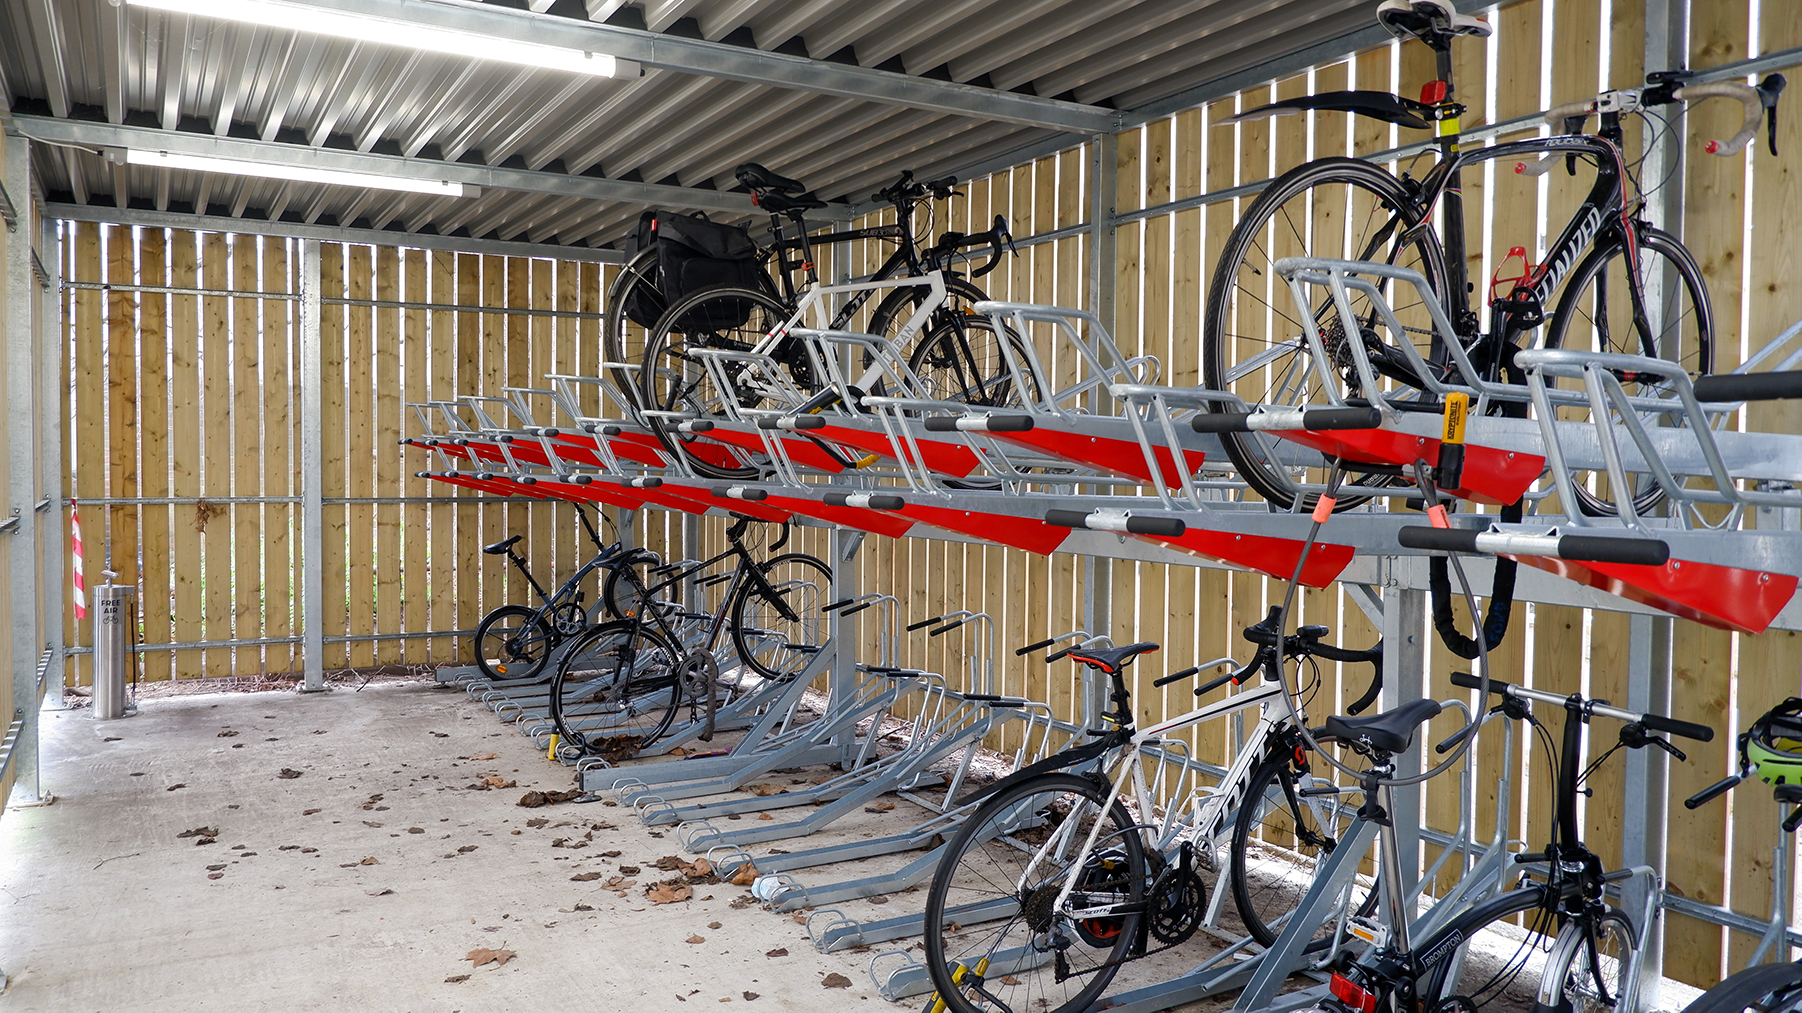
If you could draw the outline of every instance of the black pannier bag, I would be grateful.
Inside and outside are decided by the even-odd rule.
[[[623,312],[628,320],[645,328],[654,326],[667,308],[668,303],[661,290],[661,280],[654,262],[648,277],[627,287]],[[656,242],[658,218],[663,214],[655,209],[641,214],[630,253],[634,254],[649,247]]]
[[[657,214],[651,225],[657,242],[661,294],[666,306],[703,289],[722,287],[758,288],[757,248],[744,227],[715,224],[702,215]],[[683,331],[727,329],[745,324],[753,310],[749,300],[712,300],[681,321],[677,321],[672,329]]]

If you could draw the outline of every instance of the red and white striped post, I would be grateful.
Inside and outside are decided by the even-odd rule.
[[[73,561],[72,568],[73,585],[72,592],[76,619],[87,619],[87,606],[83,570],[83,547],[81,530],[76,500],[71,499],[71,534]]]

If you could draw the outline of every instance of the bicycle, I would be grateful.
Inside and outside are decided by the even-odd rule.
[[[926,901],[926,964],[939,997],[953,1010],[1084,1010],[1105,989],[1122,963],[1181,944],[1199,928],[1208,906],[1205,886],[1195,871],[1197,856],[1225,870],[1238,912],[1251,936],[1266,945],[1275,939],[1312,877],[1312,864],[1332,854],[1353,810],[1342,799],[1312,789],[1329,782],[1315,775],[1288,707],[1270,703],[1286,690],[1277,656],[1280,610],[1241,634],[1258,648],[1251,662],[1194,690],[1198,697],[1261,672],[1257,687],[1144,729],[1136,729],[1123,672],[1138,655],[1159,649],[1151,643],[1096,649],[1084,646],[1058,652],[1112,678],[1110,727],[1083,744],[1028,766],[965,800],[986,799],[952,840],[936,873]],[[1261,713],[1221,783],[1193,801],[1192,815],[1178,827],[1174,808],[1159,825],[1148,790],[1142,751],[1173,732],[1254,705]],[[1328,628],[1307,625],[1284,639],[1284,658],[1371,663],[1378,676],[1353,709],[1363,710],[1380,691],[1382,645],[1356,652],[1320,642]],[[1376,890],[1363,882],[1343,894],[1350,911],[1369,911]],[[1226,658],[1157,679],[1164,686],[1234,659]],[[1309,945],[1328,945],[1323,933]]]
[[[1745,1011],[1790,1011],[1802,1007],[1802,961],[1762,963],[1771,952],[1786,956],[1789,951],[1788,926],[1789,893],[1792,887],[1794,834],[1802,824],[1802,758],[1797,755],[1796,744],[1802,741],[1802,698],[1791,697],[1754,721],[1737,739],[1739,766],[1737,772],[1684,800],[1685,808],[1695,810],[1753,776],[1772,786],[1776,804],[1791,807],[1779,824],[1772,887],[1772,913],[1747,966],[1713,986],[1684,1008],[1684,1013],[1741,1013]]]
[[[1640,923],[1604,899],[1608,885],[1655,874],[1649,868],[1605,871],[1599,858],[1584,845],[1576,801],[1583,782],[1616,749],[1655,746],[1682,760],[1685,754],[1653,731],[1708,742],[1714,736],[1711,728],[1654,714],[1637,714],[1576,694],[1565,695],[1513,685],[1491,677],[1487,689],[1502,700],[1483,720],[1501,715],[1543,728],[1530,707],[1534,701],[1560,706],[1566,715],[1557,761],[1557,796],[1550,842],[1538,853],[1514,855],[1515,863],[1543,866],[1543,881],[1524,878],[1518,885],[1455,911],[1432,910],[1418,925],[1399,891],[1385,888],[1400,881],[1396,829],[1387,814],[1395,807],[1388,781],[1395,776],[1394,756],[1410,749],[1416,731],[1441,710],[1440,702],[1426,698],[1368,718],[1329,717],[1323,733],[1370,759],[1360,786],[1364,800],[1336,855],[1338,868],[1323,869],[1319,879],[1329,891],[1375,836],[1379,841],[1383,919],[1357,934],[1373,944],[1356,958],[1344,953],[1336,963],[1326,998],[1313,1008],[1324,1013],[1369,1013],[1376,1009],[1474,1010],[1482,1005],[1484,992],[1498,991],[1518,972],[1512,960],[1470,994],[1453,994],[1467,945],[1488,926],[1521,914],[1536,913],[1535,928],[1553,937],[1535,1009],[1584,1013],[1634,1009],[1640,962],[1640,929],[1651,912],[1649,903]],[[1579,765],[1584,728],[1598,715],[1623,722],[1616,745],[1585,767]],[[1481,725],[1474,721],[1435,747],[1442,753],[1454,748]],[[1467,673],[1452,673],[1452,684],[1478,690],[1483,681]],[[1309,911],[1295,915],[1305,923]]]
[[[1697,376],[1712,369],[1714,320],[1701,269],[1677,238],[1647,222],[1638,183],[1622,153],[1621,116],[1687,100],[1726,96],[1742,101],[1748,114],[1740,133],[1707,149],[1722,156],[1738,152],[1755,135],[1761,111],[1773,110],[1784,79],[1774,74],[1757,89],[1733,81],[1685,85],[1686,72],[1651,73],[1645,87],[1605,92],[1593,99],[1559,106],[1545,116],[1563,134],[1463,149],[1450,46],[1461,35],[1488,36],[1490,26],[1440,0],[1385,0],[1378,19],[1397,39],[1420,39],[1436,53],[1437,76],[1415,101],[1373,90],[1323,93],[1247,110],[1233,122],[1307,109],[1343,110],[1416,129],[1435,128],[1435,162],[1423,177],[1397,176],[1361,159],[1333,156],[1302,163],[1268,184],[1230,233],[1212,279],[1203,323],[1202,367],[1205,386],[1239,395],[1250,405],[1366,404],[1377,395],[1398,410],[1440,411],[1433,386],[1465,386],[1451,341],[1485,382],[1521,380],[1510,359],[1523,338],[1544,326],[1544,347],[1585,347],[1665,358]],[[1467,167],[1515,160],[1519,171],[1537,174],[1562,161],[1573,174],[1577,161],[1595,167],[1596,182],[1535,268],[1522,247],[1509,252],[1524,264],[1519,278],[1494,279],[1487,332],[1470,304],[1461,177]],[[1394,307],[1418,355],[1383,342],[1369,297],[1351,307],[1360,324],[1355,335],[1330,302],[1316,303],[1312,316],[1288,310],[1274,263],[1288,255],[1380,262],[1418,270],[1437,297],[1456,334],[1439,334],[1419,301]],[[1319,492],[1318,471],[1334,462],[1314,450],[1256,433],[1224,433],[1224,449],[1251,489],[1278,507],[1311,506]],[[1399,468],[1341,463],[1371,479],[1337,500],[1346,510],[1409,478]],[[1363,390],[1348,345],[1364,345],[1383,391]],[[1605,490],[1584,488],[1575,507],[1593,515],[1617,512]],[[1617,373],[1620,382],[1650,398],[1666,391],[1657,377]],[[1628,493],[1642,512],[1662,495],[1650,481]],[[1303,336],[1313,327],[1330,361],[1315,364]],[[1600,118],[1596,135],[1580,132],[1592,112]],[[1440,207],[1445,233],[1435,235],[1434,214]],[[1491,408],[1524,413],[1518,404]]]
[[[728,549],[704,562],[650,568],[665,579],[648,585],[634,564],[645,559],[646,550],[628,550],[616,571],[631,604],[621,619],[589,629],[569,648],[550,683],[549,711],[561,742],[581,753],[599,752],[596,727],[606,730],[617,749],[619,736],[632,736],[640,750],[664,736],[685,704],[693,721],[704,711],[703,741],[711,738],[722,692],[738,686],[743,672],[723,676],[717,654],[722,633],[729,633],[737,661],[764,679],[785,681],[798,676],[826,642],[828,618],[821,608],[832,574],[825,562],[804,553],[784,553],[759,563],[743,540],[752,519],[741,516],[727,530]],[[697,581],[698,586],[727,585],[715,613],[689,612],[661,595],[727,559],[735,562],[732,570]],[[786,523],[770,552],[785,545],[790,531]]]
[[[620,544],[605,545],[581,504],[571,504],[597,553],[552,593],[547,593],[530,572],[526,560],[512,549],[524,537],[518,534],[482,548],[483,554],[504,555],[517,567],[541,602],[538,606],[507,604],[490,611],[478,624],[473,637],[477,668],[490,679],[531,679],[539,673],[560,644],[589,626],[589,611],[583,604],[582,582],[597,569],[614,565],[621,550]],[[602,602],[610,615],[618,616],[610,591],[603,591]]]
[[[897,240],[898,248],[869,276],[872,282],[944,274],[944,302],[928,306],[921,286],[897,286],[878,303],[863,331],[913,345],[908,362],[924,386],[921,396],[979,404],[1005,404],[1011,398],[1012,382],[993,322],[970,308],[987,297],[978,287],[949,270],[962,249],[989,245],[989,262],[969,275],[973,280],[994,270],[1013,245],[1004,216],[996,215],[990,230],[974,235],[946,231],[930,249],[918,247],[911,222],[915,205],[956,195],[953,176],[917,184],[907,172],[896,184],[872,196],[896,208],[897,225],[809,237],[801,216],[812,203],[785,195],[786,188],[801,186],[754,165],[740,166],[739,177],[771,214],[775,284],[765,278],[759,289],[720,287],[695,292],[669,306],[654,328],[647,329],[644,348],[637,361],[636,396],[653,430],[672,451],[689,450],[695,437],[681,432],[662,413],[678,412],[705,418],[718,416],[726,395],[689,352],[695,349],[719,349],[766,354],[785,369],[798,389],[812,394],[827,386],[825,377],[817,375],[805,343],[788,334],[807,310],[806,293],[819,285],[812,244],[870,237]],[[760,470],[742,457],[688,453],[690,464],[704,476],[728,479],[756,477]],[[825,325],[828,330],[846,330],[875,288],[853,294]],[[741,407],[754,407],[762,396],[746,385],[732,392]],[[798,234],[786,239],[780,221],[787,216]],[[792,275],[803,272],[806,284],[797,290]],[[859,381],[867,389],[876,376]]]

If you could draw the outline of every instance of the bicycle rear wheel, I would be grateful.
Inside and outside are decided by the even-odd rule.
[[[726,418],[728,399],[745,409],[766,406],[766,396],[740,363],[715,363],[731,378],[732,388],[724,391],[713,374],[693,352],[704,349],[748,351],[787,321],[791,310],[774,297],[751,289],[717,288],[696,292],[671,306],[647,338],[640,375],[640,404],[648,411],[677,412],[703,421]],[[748,454],[711,440],[677,431],[675,421],[652,414],[645,419],[667,449],[683,455],[698,474],[721,479],[756,478],[761,470]]]
[[[668,308],[660,290],[657,248],[654,243],[638,253],[621,269],[608,289],[602,323],[602,349],[606,362],[620,364],[609,371],[613,381],[636,405],[641,385],[634,369],[620,368],[627,364],[635,365],[644,361],[645,334]]]
[[[668,731],[684,696],[679,671],[681,655],[660,633],[629,620],[600,624],[583,633],[566,654],[552,681],[548,710],[563,744],[582,754],[606,752],[629,756],[660,738]]]
[[[1248,933],[1264,946],[1272,946],[1308,891],[1320,869],[1354,819],[1362,796],[1355,792],[1304,798],[1297,793],[1292,763],[1287,756],[1271,756],[1254,773],[1234,825],[1231,839],[1229,875],[1234,902]],[[1363,916],[1373,911],[1379,895],[1374,882],[1354,879],[1349,896],[1337,910]],[[1308,950],[1316,950],[1328,944],[1340,920],[1337,914],[1329,917],[1315,933]]]
[[[1692,379],[1712,371],[1714,325],[1711,305],[1700,267],[1675,237],[1647,225],[1637,229],[1634,255],[1629,258],[1625,240],[1618,236],[1597,246],[1571,273],[1547,330],[1545,347],[1639,355],[1678,363]],[[1586,471],[1573,474],[1578,509],[1589,515],[1616,516],[1622,492],[1629,492],[1635,511],[1646,512],[1664,498],[1664,492],[1648,473],[1628,474],[1632,490],[1613,490],[1607,472]],[[1644,373],[1616,374],[1627,394],[1638,397],[1675,398],[1670,382]],[[1645,428],[1686,424],[1684,415],[1646,412],[1636,415]],[[1555,409],[1560,420],[1586,422],[1594,417],[1587,406]],[[1582,379],[1558,377],[1552,385],[1581,391]]]
[[[731,637],[740,659],[765,678],[788,679],[803,671],[829,638],[829,616],[819,610],[830,592],[831,569],[824,561],[802,553],[786,553],[759,565],[756,577],[744,580],[730,610]]]
[[[1072,1013],[1086,1009],[1105,990],[1138,933],[1146,888],[1146,864],[1141,833],[1118,800],[1104,811],[1109,793],[1102,783],[1075,774],[1053,773],[1025,780],[990,797],[966,822],[947,847],[928,893],[925,913],[927,966],[938,995],[954,1013],[1017,1011]],[[1093,834],[1094,848],[1084,848]]]
[[[562,639],[547,621],[539,616],[539,609],[509,603],[494,609],[479,622],[473,639],[477,667],[491,680],[516,680],[533,678],[543,669],[552,651]]]
[[[1358,159],[1334,157],[1311,161],[1275,179],[1247,209],[1225,243],[1210,286],[1200,349],[1205,386],[1235,394],[1247,402],[1293,408],[1330,403],[1332,394],[1348,400],[1368,395],[1353,369],[1350,342],[1360,342],[1384,368],[1379,376],[1385,398],[1419,399],[1418,378],[1409,383],[1398,354],[1388,346],[1369,298],[1352,292],[1351,305],[1359,325],[1352,334],[1320,286],[1309,292],[1315,302],[1304,313],[1273,265],[1283,257],[1303,256],[1379,262],[1417,270],[1440,301],[1447,289],[1443,255],[1430,225],[1418,225],[1422,210],[1394,175]],[[1222,434],[1224,450],[1252,489],[1269,501],[1288,508],[1300,497],[1309,505],[1315,497],[1301,487],[1324,482],[1324,460],[1320,453],[1270,435]],[[1378,286],[1422,359],[1433,362],[1433,329],[1423,296],[1413,286],[1388,283]],[[1304,339],[1309,331],[1318,331],[1330,360],[1321,370]],[[1347,509],[1368,497],[1342,497],[1338,509]]]

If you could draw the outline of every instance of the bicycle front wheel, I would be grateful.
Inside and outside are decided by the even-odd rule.
[[[485,616],[478,625],[473,638],[477,667],[491,680],[516,680],[533,678],[544,668],[551,652],[562,639],[548,622],[539,616],[539,610],[526,606],[511,604],[500,606]]]
[[[1630,354],[1675,362],[1691,379],[1713,370],[1713,312],[1700,267],[1675,237],[1647,225],[1637,228],[1634,255],[1629,257],[1625,239],[1618,237],[1597,246],[1571,273],[1544,339],[1548,348]],[[1572,474],[1578,508],[1589,515],[1615,516],[1623,493],[1630,494],[1635,511],[1646,512],[1665,495],[1648,473],[1628,474],[1631,490],[1613,489],[1606,471],[1578,471]],[[1642,372],[1615,372],[1627,394],[1638,397],[1675,399],[1670,381]],[[1636,416],[1646,428],[1686,424],[1683,414],[1643,412]],[[1556,408],[1560,420],[1586,422],[1594,417],[1587,405]],[[1579,378],[1556,377],[1551,385],[1581,391],[1583,381]]]
[[[988,1013],[1031,1010],[1037,1013],[1074,1013],[1085,1009],[1105,990],[1139,931],[1146,892],[1146,864],[1141,833],[1118,800],[1109,808],[1105,782],[1058,772],[1025,780],[987,799],[948,845],[928,893],[925,915],[926,964],[939,996],[954,1013]]]
[[[551,683],[549,711],[563,745],[580,754],[605,753],[629,756],[666,734],[683,699],[679,652],[657,632],[629,620],[602,624],[585,631],[566,654]]]
[[[1683,1009],[1683,1013],[1791,1013],[1802,1008],[1802,963],[1787,963],[1756,965],[1735,973],[1709,989]]]
[[[742,362],[707,362],[692,353],[704,350],[748,351],[787,321],[791,311],[780,301],[759,291],[736,288],[716,288],[699,291],[671,305],[647,339],[641,369],[640,403],[647,410],[647,422],[668,450],[684,455],[697,473],[719,479],[755,479],[761,470],[743,451],[676,429],[679,420],[654,413],[677,413],[686,418],[709,420],[726,418],[728,403],[741,408],[766,407],[767,392]],[[723,373],[730,385],[722,388],[719,378]]]
[[[1355,817],[1361,797],[1356,792],[1304,797],[1299,794],[1291,761],[1285,756],[1272,756],[1255,771],[1235,822],[1231,838],[1229,874],[1233,898],[1248,933],[1267,948],[1274,943],[1307,893],[1321,865],[1329,857]],[[1330,943],[1343,913],[1366,915],[1373,911],[1379,894],[1373,881],[1354,878],[1347,897],[1315,932],[1307,949],[1316,950]]]
[[[1273,181],[1247,209],[1224,244],[1210,287],[1200,349],[1205,386],[1232,393],[1252,404],[1302,408],[1368,396],[1349,349],[1355,341],[1370,353],[1384,397],[1415,400],[1421,383],[1390,342],[1407,340],[1427,363],[1436,359],[1427,300],[1442,301],[1447,287],[1442,251],[1430,226],[1419,224],[1423,212],[1397,179],[1384,170],[1356,159],[1333,157],[1308,162]],[[1273,267],[1279,259],[1299,256],[1378,262],[1420,271],[1430,292],[1390,281],[1377,286],[1405,332],[1390,334],[1367,295],[1351,292],[1352,324],[1339,315],[1322,285],[1306,291],[1313,304],[1303,308]],[[1249,486],[1265,499],[1284,507],[1315,499],[1304,487],[1323,483],[1326,461],[1320,453],[1274,436],[1249,433],[1221,435],[1225,451]],[[1316,332],[1330,361],[1317,363],[1305,336]],[[1347,509],[1365,498],[1343,497],[1338,508]]]
[[[1628,1013],[1638,1008],[1634,1001],[1639,967],[1638,935],[1630,919],[1618,909],[1609,908],[1591,923],[1572,921],[1561,931],[1543,977],[1536,1008],[1561,1013]],[[1588,939],[1594,938],[1593,952]]]
[[[729,613],[732,640],[740,659],[765,678],[789,679],[805,669],[829,637],[829,616],[820,610],[830,592],[831,568],[823,561],[800,552],[779,555],[759,566],[756,575],[744,581]]]

